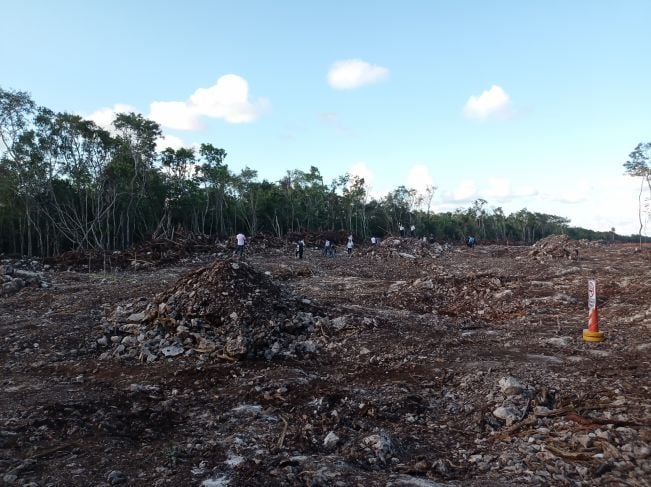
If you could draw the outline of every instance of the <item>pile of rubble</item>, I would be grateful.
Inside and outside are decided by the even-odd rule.
[[[45,271],[49,269],[49,266],[44,266],[39,262],[35,260],[23,260],[5,259],[0,262],[0,296],[6,296],[14,294],[25,287],[40,287],[45,288],[50,287],[50,283],[45,279]]]
[[[364,254],[374,257],[381,258],[387,258],[396,257],[413,260],[424,257],[435,258],[439,257],[453,248],[449,243],[441,244],[413,238],[388,237],[375,246],[367,247],[363,249]]]
[[[548,258],[566,258],[572,260],[579,260],[580,256],[579,249],[588,241],[581,241],[573,240],[566,235],[551,235],[540,240],[533,244],[532,249],[529,253],[530,256],[542,261]]]
[[[469,459],[481,469],[501,468],[541,485],[549,483],[563,483],[570,479],[577,483],[592,476],[600,477],[611,470],[618,470],[626,473],[631,481],[645,478],[651,470],[650,430],[642,428],[649,413],[649,403],[634,404],[624,396],[613,398],[606,396],[590,401],[577,397],[567,397],[561,404],[558,399],[559,391],[543,387],[537,388],[524,384],[514,377],[508,376],[499,381],[500,392],[496,394],[497,404],[491,415],[507,426],[498,428],[494,435],[478,445],[478,452]],[[481,450],[492,451],[492,455],[484,454]],[[628,485],[623,479],[617,479]]]
[[[135,358],[149,363],[163,357],[199,354],[203,359],[210,358],[237,360],[265,357],[268,361],[276,356],[295,357],[318,351],[319,341],[311,338],[314,328],[328,319],[314,316],[309,311],[312,306],[309,300],[299,299],[273,283],[268,276],[256,271],[248,264],[227,258],[186,274],[170,288],[157,296],[152,303],[144,299],[119,306],[102,320],[103,336],[98,340],[99,346],[110,347],[101,357],[117,356]]]

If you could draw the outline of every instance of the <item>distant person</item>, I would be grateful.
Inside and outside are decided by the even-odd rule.
[[[347,251],[350,256],[352,253],[353,245],[353,238],[352,234],[348,236],[347,247]]]
[[[245,235],[242,233],[237,233],[236,238],[237,246],[235,254],[240,256],[241,259],[244,255],[246,239]]]
[[[476,244],[476,240],[474,236],[469,236],[467,239],[466,243],[469,248],[474,248]]]
[[[336,246],[334,242],[331,243],[329,250],[329,254],[332,258],[336,257]]]
[[[404,237],[405,235],[405,227],[401,224],[399,224],[399,227],[400,237]]]
[[[416,228],[414,224],[412,224],[410,228],[410,235],[412,238],[415,237],[415,230]]]
[[[326,239],[324,245],[323,254],[324,256],[328,256],[330,254],[331,246],[331,241],[328,239]]]
[[[428,242],[427,236],[423,236],[422,241],[423,239],[423,243],[427,244]]]
[[[372,246],[375,246],[377,242],[377,240],[375,236],[372,236],[371,238],[371,242]]]
[[[303,259],[303,256],[305,243],[303,239],[302,239],[297,242],[296,251],[296,255],[299,259]]]

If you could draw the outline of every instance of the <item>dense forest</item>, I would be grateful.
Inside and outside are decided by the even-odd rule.
[[[471,233],[481,241],[529,243],[553,233],[563,233],[575,238],[604,239],[622,239],[613,232],[597,232],[569,226],[569,220],[558,216],[522,210],[507,215],[501,208],[488,209],[488,201],[478,199],[470,207],[452,212],[434,213],[430,209],[435,187],[422,194],[401,185],[380,199],[370,198],[363,180],[346,173],[327,184],[316,166],[307,171],[289,169],[279,181],[258,180],[256,169],[246,167],[237,173],[228,168],[225,150],[207,142],[196,148],[156,150],[162,130],[158,124],[135,113],[117,114],[110,132],[75,114],[58,113],[36,104],[26,92],[0,89],[0,252],[34,256],[52,256],[71,249],[115,250],[127,248],[141,241],[171,233],[178,229],[224,237],[242,231],[249,235],[264,233],[283,236],[289,232],[317,232],[346,229],[361,238],[396,233],[399,224],[416,225],[419,235],[428,235],[440,241],[459,241]]]

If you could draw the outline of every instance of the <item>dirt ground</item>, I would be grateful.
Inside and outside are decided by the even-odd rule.
[[[171,266],[107,274],[48,270],[49,288],[27,287],[10,296],[0,297],[0,329],[2,368],[0,403],[0,474],[5,485],[40,486],[140,485],[147,486],[344,486],[651,485],[651,260],[648,252],[615,245],[585,245],[577,255],[556,257],[525,247],[488,246],[439,248],[436,253],[408,238],[377,248],[357,248],[351,256],[324,257],[318,249],[307,247],[304,260],[297,260],[291,248],[258,250],[232,266],[263,277],[283,292],[268,299],[294,299],[307,321],[294,331],[286,326],[271,355],[232,354],[218,343],[205,350],[180,339],[191,327],[154,331],[180,347],[178,354],[137,356],[143,334],[149,318],[136,318],[139,330],[110,323],[117,309],[159,309],[162,297],[171,303],[188,272],[216,260],[208,256]],[[588,320],[587,279],[596,279],[602,343],[586,343],[581,337]],[[264,308],[265,292],[250,291],[257,296],[250,317],[296,310],[275,302]]]

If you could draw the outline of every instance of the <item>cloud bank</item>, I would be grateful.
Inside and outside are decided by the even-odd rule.
[[[215,84],[207,88],[198,88],[186,101],[155,101],[150,104],[150,111],[149,118],[168,128],[179,130],[197,130],[202,128],[202,117],[221,119],[232,124],[250,123],[256,120],[269,106],[269,102],[265,99],[261,98],[255,101],[250,100],[248,82],[243,78],[234,74],[228,74],[220,77]]]
[[[434,186],[432,177],[427,166],[422,164],[418,164],[411,167],[408,173],[407,178],[407,187],[415,189],[420,193],[424,193],[428,186]]]

